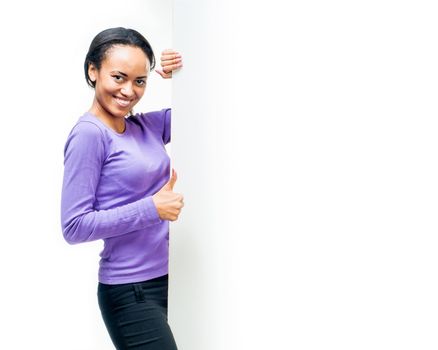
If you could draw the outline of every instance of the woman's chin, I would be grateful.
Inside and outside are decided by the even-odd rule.
[[[133,107],[132,103],[130,106],[124,107],[118,106],[118,105],[113,108],[113,114],[116,116],[125,116],[129,114]]]
[[[129,114],[129,112],[130,110],[126,108],[120,109],[122,108],[114,108],[111,110],[111,114],[115,117],[120,117],[120,118],[124,117]]]

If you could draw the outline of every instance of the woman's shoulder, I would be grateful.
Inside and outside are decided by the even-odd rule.
[[[106,141],[106,137],[98,124],[91,120],[87,120],[86,118],[79,118],[71,130],[64,145],[64,153],[65,165],[67,160],[74,160],[70,162],[71,166],[83,166],[84,163],[95,164],[103,164],[103,163],[107,156],[108,143]]]
[[[79,117],[79,118],[73,128],[73,129],[77,129],[86,134],[95,135],[99,134],[103,136],[104,136],[106,130],[102,123],[99,119],[88,113],[86,113]]]
[[[106,140],[105,134],[103,129],[101,125],[86,114],[84,114],[78,119],[71,129],[66,142],[66,146],[72,143],[79,147],[88,147],[92,145],[105,144]]]
[[[164,109],[153,111],[147,112],[137,113],[128,117],[128,121],[129,120],[137,124],[146,125],[162,125],[163,120],[171,113],[171,108],[162,108]]]

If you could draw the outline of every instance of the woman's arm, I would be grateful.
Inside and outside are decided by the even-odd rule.
[[[105,159],[105,147],[103,139],[103,135],[97,126],[89,122],[79,122],[72,130],[67,140],[64,151],[64,172],[61,201],[61,221],[64,238],[68,243],[73,244],[118,236],[163,222],[161,221],[151,195],[137,201],[111,209],[103,210],[96,210],[94,206],[96,198],[96,192],[103,163]]]

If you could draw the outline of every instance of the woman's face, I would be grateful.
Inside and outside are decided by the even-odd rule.
[[[146,55],[140,48],[126,45],[116,45],[108,50],[99,70],[90,64],[88,71],[90,79],[96,82],[95,87],[95,98],[93,104],[93,109],[107,117],[125,117],[141,98],[145,92],[147,76],[149,71],[150,63]]]

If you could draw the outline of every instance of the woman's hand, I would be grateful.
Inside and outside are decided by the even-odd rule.
[[[161,57],[161,65],[162,69],[161,70],[157,69],[155,71],[163,77],[161,78],[167,79],[172,78],[172,72],[182,67],[182,57],[180,53],[172,49],[167,49],[162,52]]]
[[[160,219],[173,221],[177,220],[180,213],[181,209],[184,205],[183,200],[183,195],[173,192],[173,188],[177,178],[176,172],[172,168],[172,175],[170,179],[156,194],[151,197],[157,209]]]

